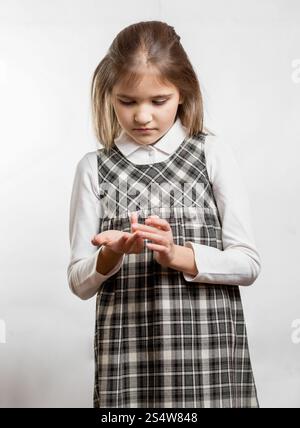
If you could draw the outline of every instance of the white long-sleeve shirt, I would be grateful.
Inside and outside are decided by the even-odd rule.
[[[222,229],[223,251],[217,248],[188,241],[183,244],[192,249],[198,273],[194,276],[183,272],[184,278],[189,282],[248,286],[252,284],[260,273],[261,265],[260,257],[256,247],[252,229],[249,201],[243,179],[231,147],[215,136],[208,135],[204,146],[207,170],[220,216]],[[71,256],[67,271],[69,285],[72,292],[82,299],[88,299],[95,295],[103,282],[118,271],[127,255],[125,253],[116,267],[104,276],[95,270],[99,253],[104,246],[98,248],[91,244],[91,238],[99,232],[99,188],[97,172],[97,150],[85,154],[77,164],[71,197],[69,232],[71,252]],[[115,142],[120,151],[134,164],[149,164],[164,161],[179,147],[186,135],[186,129],[178,118],[165,135],[155,144],[144,146],[137,143],[123,132]]]

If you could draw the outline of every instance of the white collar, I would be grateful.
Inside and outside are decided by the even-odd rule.
[[[186,137],[187,135],[187,129],[182,125],[179,116],[174,123],[169,129],[161,138],[160,140],[150,146],[163,152],[170,155],[175,151]],[[115,139],[115,143],[119,150],[127,157],[137,150],[140,149],[145,149],[149,150],[150,147],[138,143],[122,130],[120,136]]]

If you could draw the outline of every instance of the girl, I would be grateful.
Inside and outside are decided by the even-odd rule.
[[[198,79],[173,27],[158,21],[148,21],[131,25],[121,31],[94,72],[91,91],[95,130],[102,147],[85,155],[78,164],[73,185],[70,210],[70,232],[71,258],[68,271],[70,289],[83,300],[96,295],[94,407],[143,407],[147,408],[210,407],[259,407],[251,364],[239,287],[253,284],[260,271],[260,259],[252,234],[248,200],[232,150],[203,127],[203,105]]]

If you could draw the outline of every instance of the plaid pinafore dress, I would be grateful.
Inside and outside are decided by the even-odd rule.
[[[100,286],[96,299],[94,407],[177,408],[224,408],[259,407],[249,353],[243,310],[238,286],[223,285],[189,282],[184,279],[182,272],[161,266],[153,257],[154,252],[145,246],[141,254],[127,254],[120,269]],[[206,134],[199,133],[191,137],[186,137],[174,153],[165,161],[147,165],[132,164],[115,145],[108,155],[103,148],[97,151],[101,209],[103,214],[100,219],[99,233],[111,229],[130,231],[130,212],[139,211],[139,223],[143,223],[149,215],[156,214],[168,221],[172,229],[175,244],[182,245],[187,241],[212,246],[222,250],[221,222],[206,168],[204,147]]]

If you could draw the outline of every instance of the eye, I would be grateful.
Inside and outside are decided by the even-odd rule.
[[[164,104],[167,100],[163,100],[159,101],[153,101],[156,105],[160,105]]]
[[[120,100],[119,101],[120,103],[125,105],[129,105],[133,103],[131,102],[127,102]]]
[[[155,101],[154,99],[153,103],[156,105],[160,105],[164,104],[167,100],[163,100]],[[133,101],[129,102],[123,101],[124,100],[119,100],[120,103],[124,105],[132,105],[134,102]]]

